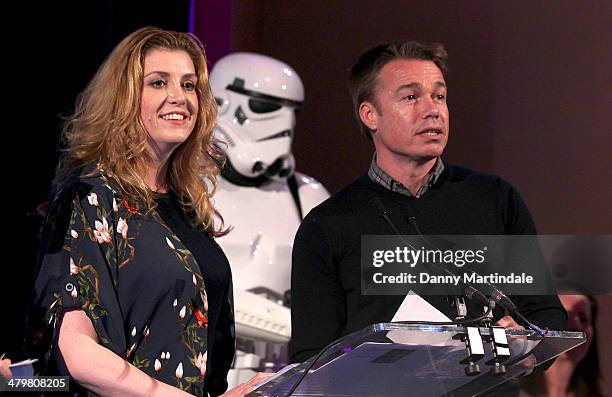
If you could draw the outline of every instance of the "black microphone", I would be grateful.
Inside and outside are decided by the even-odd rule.
[[[489,307],[491,303],[489,300],[480,290],[470,285],[463,282],[463,295],[467,296],[468,298]],[[378,197],[374,197],[374,202],[382,211],[380,215],[391,228],[396,235],[402,240],[402,242],[413,250],[417,249],[403,238],[402,235],[393,222],[392,222],[384,205]],[[409,220],[413,225],[419,236],[431,246],[437,249],[437,247],[429,242],[421,232],[416,223],[413,216],[409,216]],[[430,263],[428,266],[453,276],[458,276],[453,272],[447,268]]]
[[[533,330],[544,336],[547,331],[528,321],[520,312],[512,300],[493,284],[485,280],[485,284],[490,288],[490,299],[492,299],[496,306],[499,306],[512,316],[516,316],[526,324]],[[439,248],[430,242],[421,232],[417,224],[414,216],[410,216],[409,220],[421,238],[428,244],[434,248],[439,250]],[[477,291],[482,293],[474,295],[474,292],[468,289],[469,294],[465,294],[470,298],[474,296],[481,299],[480,295],[485,295],[475,287],[467,283],[467,285]],[[468,271],[475,275],[480,277],[480,274],[471,269],[467,268]]]
[[[485,281],[486,285],[491,289],[490,298],[495,304],[505,310],[512,316],[517,317],[530,327],[529,328],[543,336],[548,332],[528,321],[520,312],[512,300],[508,297],[499,289],[490,282]],[[470,299],[482,304],[489,305],[489,300],[484,293],[474,286],[468,283],[463,282],[463,294]],[[379,197],[375,197],[374,202],[382,212],[380,216],[387,222],[395,234],[407,245],[414,250],[415,248],[401,237],[401,234],[388,216],[388,212]],[[435,249],[439,250],[441,249],[429,241],[419,228],[415,218],[415,212],[410,203],[406,203],[411,213],[408,219],[422,240]],[[437,266],[432,267],[450,274],[455,275],[451,270]],[[475,271],[470,268],[466,269],[476,276],[482,277]]]

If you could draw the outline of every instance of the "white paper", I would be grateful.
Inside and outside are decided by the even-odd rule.
[[[405,298],[391,321],[393,322],[402,321],[425,321],[436,322],[451,321],[450,319],[420,296],[411,291]]]

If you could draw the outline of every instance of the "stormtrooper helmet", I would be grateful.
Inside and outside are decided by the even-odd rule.
[[[211,70],[209,79],[214,97],[219,107],[219,116],[214,136],[225,143],[225,149],[229,163],[224,171],[224,177],[227,170],[243,180],[257,180],[282,179],[292,175],[294,168],[294,159],[291,152],[291,146],[295,124],[295,114],[304,101],[304,86],[298,74],[288,65],[276,59],[256,53],[234,53],[221,58]]]

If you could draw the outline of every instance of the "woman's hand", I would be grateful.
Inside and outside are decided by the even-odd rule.
[[[256,385],[273,374],[274,373],[258,373],[253,377],[246,382],[239,385],[233,388],[220,396],[221,397],[240,397],[244,396],[253,391]]]

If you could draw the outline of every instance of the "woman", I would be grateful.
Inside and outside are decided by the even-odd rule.
[[[597,304],[593,297],[575,292],[567,292],[559,297],[568,314],[568,330],[584,332],[586,336],[585,343],[559,356],[546,372],[524,378],[521,383],[523,390],[521,396],[576,397],[599,397],[604,395],[601,389],[601,375],[598,354],[597,338],[595,334],[595,327],[597,315]]]
[[[213,238],[224,233],[222,221],[216,214],[211,201],[222,156],[212,137],[216,116],[216,108],[209,88],[206,61],[201,44],[193,35],[144,27],[126,37],[112,52],[79,98],[75,112],[66,122],[63,134],[66,147],[57,169],[53,187],[54,192],[43,231],[30,325],[31,347],[39,353],[42,374],[69,374],[76,383],[71,388],[103,395],[219,395],[227,389],[226,375],[233,357],[234,339],[231,275],[228,261]],[[226,395],[244,395],[261,379],[257,377]]]

